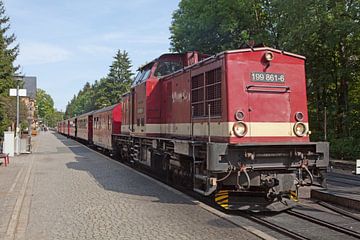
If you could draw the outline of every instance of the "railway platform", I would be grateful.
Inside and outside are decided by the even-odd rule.
[[[254,228],[246,229],[235,224],[219,214],[195,201],[181,193],[159,182],[88,148],[77,142],[55,133],[47,132],[39,135],[33,139],[33,153],[12,158],[7,168],[0,168],[0,239],[101,239],[260,239],[272,239],[264,233]]]
[[[354,175],[353,172],[355,169],[355,164],[344,161],[334,161],[332,165],[333,165],[327,179],[328,187],[327,189],[315,188],[311,190],[311,198],[327,202],[333,203],[337,205],[356,210],[360,211],[360,175]]]

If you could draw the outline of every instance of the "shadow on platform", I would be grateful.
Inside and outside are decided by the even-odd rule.
[[[177,194],[171,192],[165,188],[146,178],[135,172],[131,171],[125,166],[105,159],[105,157],[100,154],[95,153],[76,141],[66,137],[57,133],[52,134],[65,145],[68,150],[60,148],[60,151],[73,152],[75,155],[76,162],[69,162],[65,164],[68,168],[80,171],[85,171],[93,177],[101,187],[107,190],[130,195],[141,196],[141,197],[128,196],[124,195],[123,198],[129,198],[129,200],[157,202],[171,204],[185,204],[194,205],[196,204],[184,198]],[[145,196],[147,198],[141,198]]]

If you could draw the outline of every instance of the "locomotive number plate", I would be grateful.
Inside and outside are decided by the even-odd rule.
[[[252,72],[250,77],[252,82],[267,82],[280,83],[284,83],[285,81],[285,76],[284,74],[274,73],[256,72]]]

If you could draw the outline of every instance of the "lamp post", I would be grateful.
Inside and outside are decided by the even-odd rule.
[[[10,96],[16,96],[17,101],[16,106],[17,106],[16,113],[16,131],[15,135],[16,153],[18,156],[20,153],[20,139],[19,132],[20,134],[19,119],[19,108],[20,102],[19,104],[20,98],[20,96],[26,96],[26,89],[19,89],[19,85],[18,84],[16,89],[10,89]]]

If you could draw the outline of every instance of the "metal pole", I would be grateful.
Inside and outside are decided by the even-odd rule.
[[[211,116],[210,112],[211,110],[211,106],[212,105],[208,104],[208,142],[211,142],[211,129],[210,131],[211,127]]]
[[[19,133],[20,129],[19,124],[19,85],[17,85],[17,96],[16,94],[17,100],[17,108],[16,112],[17,110],[16,117],[16,154],[19,155],[20,151],[20,142]]]
[[[324,107],[324,140],[327,141],[327,109],[328,108]]]

